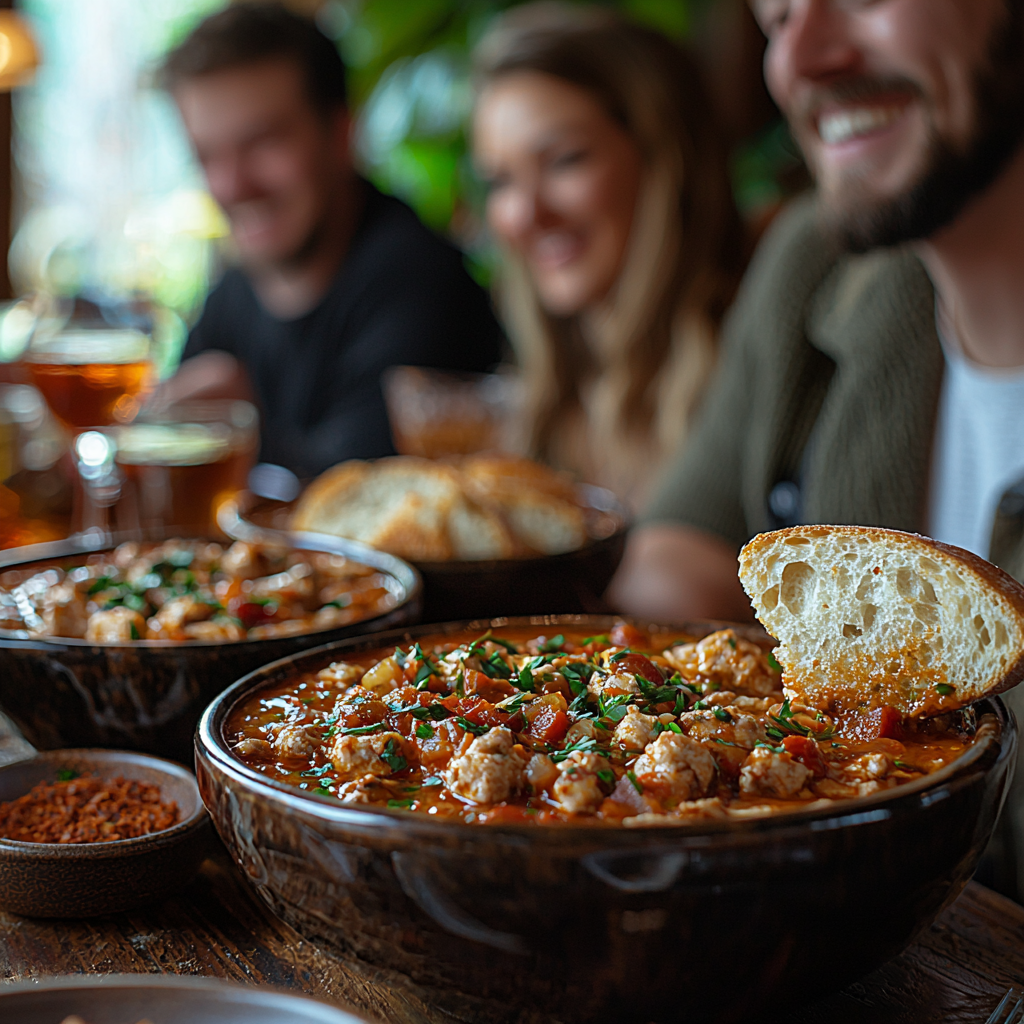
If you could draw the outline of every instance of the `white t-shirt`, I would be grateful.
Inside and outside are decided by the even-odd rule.
[[[995,512],[1005,491],[1024,477],[1024,368],[996,369],[981,366],[969,360],[954,339],[939,328],[947,366],[941,390],[933,454],[928,530],[933,538],[971,550],[982,557],[988,558]]]

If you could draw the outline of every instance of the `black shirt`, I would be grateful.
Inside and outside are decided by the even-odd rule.
[[[212,349],[227,351],[245,365],[262,412],[261,460],[285,466],[301,477],[312,476],[345,459],[378,457],[395,454],[379,377],[392,365],[415,365],[455,370],[487,371],[501,358],[502,335],[485,292],[467,275],[460,252],[424,227],[409,207],[367,185],[364,210],[345,259],[327,294],[310,313],[292,320],[279,320],[262,308],[246,276],[238,269],[229,270],[207,299],[203,314],[188,338],[183,359]]]

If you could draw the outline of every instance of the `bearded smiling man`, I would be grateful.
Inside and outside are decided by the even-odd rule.
[[[973,550],[1024,579],[1024,0],[753,0],[752,7],[768,39],[765,77],[816,179],[816,192],[780,215],[756,255],[728,323],[720,368],[690,441],[632,536],[610,596],[621,609],[657,621],[751,616],[736,577],[736,550],[757,532],[800,523],[864,524],[920,532]],[[1024,853],[1024,789],[1019,783],[1012,798],[1005,863]]]

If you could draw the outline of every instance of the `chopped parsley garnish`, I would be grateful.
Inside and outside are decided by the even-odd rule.
[[[542,644],[538,646],[538,650],[544,653],[553,653],[561,650],[564,646],[566,641],[564,635],[560,634],[548,639]]]
[[[435,737],[436,731],[432,726],[425,722],[421,722],[416,726],[415,735],[421,739],[429,739]]]
[[[487,637],[491,642],[499,645],[505,648],[508,653],[514,654],[518,653],[518,648],[516,644],[492,635]]]
[[[383,722],[379,722],[370,725],[345,728],[339,728],[334,731],[342,735],[363,735],[370,734],[379,730],[386,724]]]
[[[776,729],[784,733],[803,736],[811,739],[824,741],[832,738],[835,732],[834,727],[829,727],[819,732],[814,731],[794,720],[794,714],[792,710],[790,701],[787,697],[777,715],[768,715],[769,720]]]
[[[598,698],[599,717],[615,723],[619,722],[626,716],[630,699],[629,693],[606,697],[602,693]]]
[[[488,732],[490,727],[472,722],[463,716],[457,716],[455,720],[464,730],[478,736]]]
[[[659,685],[652,683],[644,677],[635,674],[634,678],[646,701],[652,704],[657,704],[675,700],[677,695],[678,687],[674,685]]]
[[[954,687],[948,684],[940,683],[935,685],[935,689],[940,696],[948,696],[954,693]]]
[[[601,634],[599,635],[591,636],[586,638],[582,641],[582,645],[585,646],[591,644],[606,644],[610,643],[610,636],[607,634]]]
[[[735,639],[731,637],[728,638],[728,643],[731,649],[736,650],[737,646]]]
[[[682,735],[682,730],[680,726],[675,722],[669,722],[666,728],[670,731],[678,734]]]
[[[726,709],[721,707],[717,707],[713,709],[713,714],[716,719],[720,721],[730,723],[733,721],[732,717]]]
[[[533,695],[527,692],[520,692],[504,699],[495,706],[508,713],[512,714],[520,710],[526,702],[530,701]]]
[[[785,752],[785,746],[773,746],[770,744],[759,741],[755,745],[755,749],[759,748],[769,750],[777,754],[781,754]]]
[[[415,689],[422,691],[428,689],[430,677],[438,674],[436,668],[430,661],[425,659],[418,670],[413,682]]]
[[[495,651],[485,660],[481,661],[480,667],[482,672],[489,677],[505,680],[510,680],[512,677],[512,670],[499,652]]]
[[[628,770],[625,775],[636,790],[638,794],[643,794],[643,787],[639,782],[634,770]]]
[[[615,663],[634,653],[628,646],[615,654],[609,659],[611,663]]]
[[[389,799],[387,802],[387,807],[391,809],[408,809],[412,807],[414,800],[410,798],[405,799]]]
[[[464,670],[461,668],[456,678],[454,691],[457,697],[465,697],[465,675]]]
[[[597,772],[598,778],[609,786],[614,786],[616,781],[614,772],[609,769],[602,769]]]
[[[57,770],[56,776],[58,781],[70,781],[80,777],[80,772],[74,769],[63,767]]]
[[[495,637],[489,629],[486,633],[476,640],[470,643],[466,649],[467,653],[467,657],[471,657],[481,652],[485,643],[489,641],[504,648],[509,654],[516,654],[519,650],[516,644],[509,641]]]
[[[533,676],[529,668],[524,666],[520,671],[517,678],[516,683],[519,689],[525,692],[534,692],[534,681]]]
[[[569,705],[568,709],[576,718],[593,717],[589,709],[588,702],[589,694],[587,690],[583,688]]]
[[[550,755],[551,759],[556,763],[566,760],[570,754],[577,751],[583,753],[594,753],[607,756],[609,751],[599,747],[596,738],[591,736],[585,736],[561,750],[555,751]]]
[[[314,768],[300,773],[300,777],[320,777],[333,768],[332,763],[328,763],[318,768]]]
[[[407,768],[408,763],[404,757],[400,752],[396,739],[389,739],[380,755],[381,759],[395,772],[399,772]]]
[[[416,707],[412,712],[413,717],[418,720],[429,720],[440,721],[449,718],[452,714],[441,703],[434,703],[429,705]]]
[[[568,683],[573,694],[578,695],[586,690],[587,685],[595,670],[593,665],[583,662],[567,662],[559,670]]]
[[[314,790],[310,791],[312,795],[325,796],[332,796],[334,793],[333,789],[327,788],[322,781]]]
[[[775,657],[773,652],[769,651],[767,654],[767,663],[772,670],[779,673],[783,672],[782,667]]]

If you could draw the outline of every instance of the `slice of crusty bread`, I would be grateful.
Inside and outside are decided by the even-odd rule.
[[[560,554],[581,548],[587,541],[586,520],[571,483],[564,475],[526,459],[491,455],[466,457],[459,465],[467,492],[482,503],[499,509],[514,533],[531,551],[546,555]]]
[[[1002,692],[1024,679],[1024,588],[1003,571],[967,551],[915,535],[877,528],[802,526],[756,536],[740,551],[740,578],[762,624],[781,643],[774,654],[783,668],[786,693],[810,706],[839,712],[891,705],[905,715],[928,715],[961,707],[987,694]]]
[[[499,514],[479,505],[465,495],[459,471],[448,465],[414,457],[399,457],[371,462],[350,461],[330,469],[314,481],[301,496],[292,519],[293,529],[336,535],[354,539],[413,561],[443,561],[451,559],[499,559],[511,556],[515,545]]]

